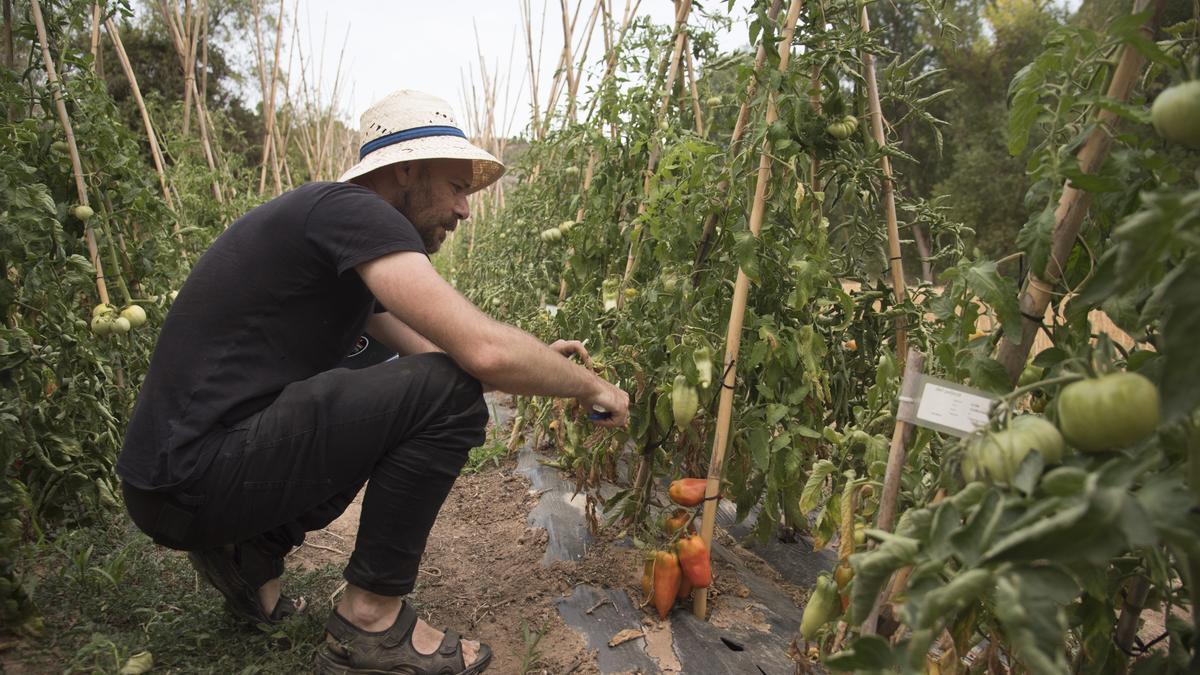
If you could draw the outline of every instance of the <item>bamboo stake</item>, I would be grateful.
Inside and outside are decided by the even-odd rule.
[[[740,146],[748,123],[750,107],[757,91],[758,75],[763,69],[766,57],[766,44],[760,40],[756,53],[753,69],[754,75],[747,86],[746,93],[740,106],[731,137],[729,150],[726,154],[732,162],[740,152]],[[696,257],[693,264],[693,287],[698,287],[702,274],[702,264],[708,253],[717,222],[723,211],[713,210],[706,218],[701,236],[698,244]],[[730,184],[729,179],[723,179],[717,184],[716,192],[723,202],[727,196]],[[774,23],[780,11],[782,0],[773,0],[768,12],[768,19]]]
[[[270,152],[270,147],[266,133],[267,118],[270,112],[268,98],[268,84],[265,72],[265,63],[266,59],[263,49],[263,40],[261,22],[261,0],[251,0],[250,5],[251,10],[254,42],[255,68],[259,83],[261,95],[261,114],[263,125],[262,147],[260,158],[260,178],[258,192],[260,196],[265,190],[266,175]]]
[[[582,187],[580,203],[575,216],[575,222],[578,223],[582,221],[585,213],[584,203],[594,176],[594,168],[596,156],[594,149],[590,155],[586,168]],[[567,291],[566,274],[571,268],[569,257],[574,254],[573,246],[568,253],[568,259],[564,265],[563,273],[560,277],[560,286],[558,300],[560,304],[566,299]]]
[[[713,450],[708,471],[700,536],[711,551],[717,504],[723,472],[723,465],[730,432],[734,390],[737,376],[736,366],[749,288],[749,279],[740,265],[735,284],[727,335],[721,391]],[[765,214],[766,193],[771,173],[771,144],[769,139],[764,139],[758,171],[754,198],[748,226],[753,237],[758,237]],[[791,54],[791,47],[796,25],[804,0],[791,0],[778,48],[780,73],[786,73]],[[707,589],[698,589],[694,596],[693,613],[702,620],[707,612]],[[765,122],[768,126],[777,119],[778,114],[772,94],[768,99]]]
[[[539,36],[537,63],[535,64],[532,34],[532,19],[528,0],[523,0],[520,6],[526,35],[527,57],[527,63],[530,77],[531,91],[530,101],[531,109],[531,126],[538,141],[542,138],[541,131],[539,101],[539,69],[541,61],[541,50],[544,34],[545,2],[543,5],[542,24],[543,36]]]
[[[1092,197],[1091,193],[1076,188],[1067,180],[1056,210],[1051,253],[1044,271],[1031,271],[1025,282],[1019,301],[1022,329],[1019,343],[1007,335],[1001,340],[997,359],[1006,369],[1013,384],[1017,382],[1054,291],[1061,279]],[[1120,120],[1116,114],[1107,109],[1100,109],[1096,117],[1097,122],[1077,156],[1079,170],[1084,174],[1094,174],[1107,158],[1112,140],[1112,131]],[[1145,61],[1143,55],[1131,45],[1126,43],[1106,95],[1107,100],[1126,101]],[[1146,38],[1152,39],[1166,0],[1156,0],[1155,11],[1140,29]],[[1136,0],[1131,13],[1143,13],[1152,0]]]
[[[558,97],[563,90],[563,82],[571,77],[572,71],[572,63],[569,59],[570,49],[565,47],[560,54],[559,62],[556,68],[555,76],[551,84],[549,100],[543,120],[543,135],[549,132],[549,127],[553,120],[553,112],[557,106]],[[567,37],[564,44],[570,44],[570,36],[574,34],[575,27],[582,7],[583,0],[579,0],[576,6],[576,10],[567,30],[565,32]]]
[[[574,62],[571,49],[572,33],[573,26],[568,21],[568,11],[567,0],[560,0],[564,43],[561,63],[565,71],[568,92],[574,90],[575,86]],[[573,98],[568,94],[568,116],[573,118],[574,114]],[[582,6],[582,0],[580,0],[579,6]]]
[[[207,102],[207,97],[208,53],[208,36],[209,12],[208,0],[202,0],[201,4],[202,8],[201,33],[200,37],[201,53],[200,75],[199,100]]]
[[[705,136],[702,110],[700,105],[698,88],[695,73],[695,69],[693,57],[690,49],[685,48],[686,67],[687,79],[690,88],[695,130],[696,134],[702,138]]]
[[[3,9],[4,37],[3,35],[5,65],[11,71],[15,71],[15,51],[12,28],[13,23],[12,10],[12,0],[1,0]],[[17,104],[15,101],[7,107],[6,113],[8,121],[12,121],[16,119],[19,114],[17,108]]]
[[[96,74],[101,74],[100,60],[100,51],[99,47],[100,41],[100,36],[101,10],[98,2],[93,4],[91,29],[90,50],[93,62],[93,69]]]
[[[54,98],[56,111],[64,131],[69,152],[79,205],[88,206],[89,202],[78,148],[63,96],[63,91],[49,47],[49,43],[40,5],[39,0],[31,0],[31,9],[47,75],[48,83]],[[94,232],[89,222],[85,222],[85,239],[90,260],[96,272],[95,281],[100,303],[109,304],[109,296]]]
[[[282,182],[280,172],[279,154],[278,147],[274,145],[274,129],[276,118],[275,92],[279,73],[279,56],[282,40],[282,29],[285,17],[283,0],[280,0],[277,19],[277,27],[270,82],[270,105],[271,113],[267,120],[268,129],[267,133],[268,141],[271,145],[272,165],[272,173],[276,194],[282,193]]]
[[[217,172],[217,167],[212,145],[210,141],[204,102],[199,99],[197,87],[194,76],[194,63],[190,66],[187,59],[188,49],[184,42],[180,29],[182,22],[168,6],[165,0],[160,0],[160,8],[168,25],[169,32],[184,70],[185,80],[193,102],[197,109],[198,124],[200,128],[202,147],[208,167],[213,174],[212,181],[212,190],[217,203],[225,203]],[[187,112],[191,108],[185,103],[185,126],[187,120]]]
[[[115,23],[111,18],[105,21],[105,26],[119,61],[130,86],[132,94],[139,111],[146,133],[156,171],[165,200],[170,210],[175,211],[175,206],[167,180],[161,151],[154,128],[145,105],[136,76],[134,72]],[[173,223],[173,230],[178,234],[178,221]]]
[[[615,70],[620,48],[623,44],[625,36],[640,5],[641,0],[635,0],[631,8],[629,0],[627,0],[625,12],[620,30],[615,40],[612,41],[608,54],[605,71],[601,78],[601,85],[597,89],[597,94],[589,102],[589,108],[585,119],[590,120],[594,111],[602,85],[610,80]]]
[[[906,353],[904,374],[901,385],[896,424],[893,431],[876,525],[877,529],[890,532],[893,528],[898,502],[901,479],[905,462],[906,450],[914,428],[911,424],[900,419],[909,416],[915,406],[919,377],[923,371],[924,355],[916,349],[911,349]],[[878,596],[861,628],[861,634],[874,634],[881,604],[888,597],[886,592]]]
[[[883,176],[881,184],[885,209],[890,267],[891,271],[894,299],[898,305],[906,299],[905,279],[900,245],[895,201],[893,176],[889,157],[885,153],[879,158]],[[870,121],[875,142],[881,149],[887,146],[876,76],[875,56],[869,51],[863,48],[861,57],[867,86]],[[895,344],[896,355],[901,364],[907,352],[907,319],[902,313],[895,317]],[[861,7],[861,25],[864,36],[870,32],[870,22],[866,4]]]
[[[670,99],[681,64],[683,45],[686,35],[686,26],[692,5],[692,0],[681,0],[677,6],[674,46],[667,63],[667,78],[661,102],[656,115],[655,126],[660,127],[670,107]],[[661,145],[656,141],[651,144],[647,167],[643,175],[642,198],[638,203],[637,218],[645,214],[648,205],[645,196],[649,194],[650,186],[661,152]],[[622,290],[627,286],[636,266],[638,252],[640,248],[641,232],[636,226],[631,234],[625,269],[620,286]],[[624,305],[624,292],[617,295],[617,308]]]
[[[597,20],[603,5],[603,0],[597,0],[581,37],[582,46],[578,60],[578,64],[571,80],[568,92],[568,116],[572,122],[576,122],[576,106],[578,89],[582,79],[588,53]]]
[[[629,1],[627,0],[626,9],[620,35],[616,43],[609,43],[608,48],[610,56],[608,65],[597,88],[597,93],[606,85],[613,73],[616,55],[616,46],[622,39],[633,15],[630,11]],[[594,147],[590,151],[582,185],[581,194],[586,196],[593,180],[596,157],[596,151]],[[558,299],[560,303],[564,301],[567,293],[566,272],[570,270],[570,260],[564,264],[564,271],[560,278],[560,286]],[[585,212],[584,202],[582,198],[575,217],[575,222],[582,222]],[[590,106],[586,119],[590,121],[593,108]],[[594,106],[598,94],[592,98],[591,104]],[[574,252],[573,247],[569,252],[568,257]],[[607,30],[605,34],[607,41],[608,35]],[[637,5],[633,7],[636,12]]]

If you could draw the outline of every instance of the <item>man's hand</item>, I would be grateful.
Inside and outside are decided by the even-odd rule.
[[[609,427],[623,427],[628,419],[629,398],[627,393],[610,383],[601,379],[604,388],[596,395],[589,397],[580,397],[576,400],[586,413],[591,414],[595,407],[608,413],[610,417],[590,420],[598,426]],[[583,343],[575,340],[560,340],[549,345],[550,348],[568,358],[573,355],[578,355],[582,363],[591,369],[592,361]]]
[[[611,417],[595,420],[591,420],[593,424],[603,427],[622,427],[627,424],[629,415],[629,397],[627,393],[603,379],[598,379],[602,386],[601,391],[594,395],[577,397],[578,404],[590,413],[596,408],[610,413]]]
[[[566,357],[574,355],[578,355],[582,364],[590,368],[592,367],[592,361],[583,343],[575,340],[562,340],[560,339],[549,345],[550,348]]]

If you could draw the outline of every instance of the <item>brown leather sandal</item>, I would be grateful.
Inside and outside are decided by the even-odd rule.
[[[303,598],[294,599],[282,594],[272,612],[267,614],[259,601],[257,589],[252,587],[242,576],[237,567],[232,545],[188,552],[188,557],[193,566],[209,584],[215,587],[225,597],[227,610],[255,626],[273,626],[302,611],[305,605]]]
[[[375,675],[392,674],[415,675],[476,675],[485,671],[493,654],[487,645],[481,644],[476,659],[470,667],[466,667],[461,645],[461,637],[456,631],[447,629],[437,652],[427,655],[417,652],[411,641],[413,631],[417,621],[417,615],[409,603],[405,602],[395,622],[389,629],[379,632],[361,631],[334,610],[326,623],[327,641],[318,652],[316,659],[316,672],[325,675]]]

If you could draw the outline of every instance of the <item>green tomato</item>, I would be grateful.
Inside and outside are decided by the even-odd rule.
[[[101,303],[94,306],[92,313],[93,318],[104,315],[111,315],[116,313],[116,309],[113,305]]]
[[[138,328],[146,323],[147,316],[143,308],[135,304],[132,304],[122,310],[119,317],[125,318],[129,323],[132,328]]]
[[[845,140],[851,136],[853,129],[845,125],[844,122],[836,122],[826,126],[826,131],[837,140]]]
[[[1023,387],[1029,386],[1043,380],[1043,369],[1032,365],[1033,364],[1027,364],[1019,377],[1018,386]]]
[[[719,106],[722,102],[721,96],[713,96],[706,99],[706,103],[707,107],[714,107]]]
[[[1160,137],[1186,146],[1193,149],[1200,149],[1200,80],[1196,80],[1168,88],[1158,95],[1151,108],[1151,118],[1154,128]]]
[[[107,315],[104,314],[93,317],[90,326],[93,333],[98,336],[103,336],[112,333],[114,329],[114,321]]]
[[[1161,412],[1159,394],[1153,383],[1145,377],[1136,373],[1120,372],[1072,383],[1064,388],[1057,399],[1059,425],[1066,440],[1073,446],[1085,452],[1100,452],[1117,449],[1135,444],[1152,434],[1159,424]]]
[[[1010,484],[1023,459],[1033,450],[1038,450],[1046,464],[1061,463],[1063,451],[1063,439],[1057,428],[1050,422],[1037,415],[1025,415],[1014,419],[1006,430],[988,433],[974,443],[968,452],[973,454],[973,463],[968,471],[968,460],[964,457],[964,478],[971,480],[981,477],[998,484]]]
[[[94,212],[92,208],[86,205],[76,205],[72,211],[73,215],[78,219],[82,221],[86,221],[94,215]]]
[[[112,321],[113,332],[117,334],[124,334],[129,332],[132,327],[131,323],[127,318],[120,316]]]

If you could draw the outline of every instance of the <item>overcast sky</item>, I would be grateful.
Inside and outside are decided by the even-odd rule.
[[[472,68],[479,74],[479,50],[486,56],[488,68],[508,74],[511,55],[508,116],[513,118],[508,133],[518,134],[529,121],[529,109],[525,38],[519,0],[436,0],[432,2],[340,0],[304,0],[299,4],[300,41],[307,58],[319,59],[325,53],[326,92],[330,87],[339,51],[345,41],[342,100],[346,115],[357,125],[359,116],[371,103],[391,91],[403,88],[416,89],[447,99],[460,117],[465,118],[461,97],[463,73]],[[540,89],[543,105],[562,44],[561,0],[530,0],[535,26],[535,44],[545,8],[545,18]],[[719,43],[725,51],[747,46],[746,0],[738,0],[731,15],[737,20],[732,30],[722,33]],[[672,0],[642,0],[638,15],[649,15],[656,23],[669,24],[674,20]],[[591,61],[603,51],[603,37],[597,28],[588,54]],[[576,32],[581,34],[593,1],[584,0]],[[625,0],[612,0],[613,11],[619,18],[625,7]],[[703,3],[713,9],[725,9],[725,1]],[[568,0],[573,12],[577,0]]]
[[[361,114],[370,104],[393,90],[405,88],[427,92],[449,101],[464,125],[468,124],[462,98],[464,73],[479,75],[479,52],[483,53],[489,70],[503,72],[510,102],[497,117],[509,119],[507,134],[520,134],[529,120],[529,83],[520,0],[436,0],[432,1],[392,0],[300,0],[298,10],[300,45],[309,60],[319,61],[324,53],[325,96],[330,92],[338,58],[344,44],[340,100],[343,115],[356,127]],[[539,28],[543,36],[539,98],[544,102],[562,46],[561,0],[529,0],[535,26],[535,48]],[[749,49],[748,19],[749,0],[735,0],[730,29],[717,31],[721,50]],[[641,0],[638,13],[660,24],[672,24],[674,8],[672,0]],[[577,33],[581,34],[594,0],[566,0],[573,12],[576,3],[583,2]],[[597,28],[587,55],[594,64],[603,52],[603,37]],[[726,16],[727,0],[709,0],[703,4],[710,11]],[[611,0],[618,22],[626,6],[626,0]],[[1057,0],[1072,10],[1080,0]],[[690,24],[704,21],[694,9]],[[250,90],[248,98],[257,99],[257,92]]]

